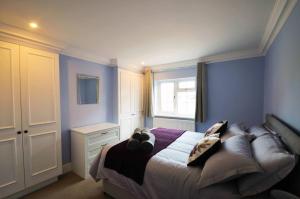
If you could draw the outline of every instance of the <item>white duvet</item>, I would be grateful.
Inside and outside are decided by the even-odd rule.
[[[139,185],[135,181],[120,174],[113,170],[104,167],[104,162],[106,154],[110,147],[110,146],[104,148],[99,156],[92,165],[91,172],[95,180],[104,179],[108,179],[110,183],[112,183],[128,191],[137,198],[162,199],[166,198],[175,199],[201,199],[199,198],[208,199],[219,199],[217,198],[231,199],[240,198],[236,186],[234,182],[228,183],[224,183],[207,187],[203,189],[199,189],[197,186],[201,176],[201,167],[187,167],[187,161],[190,153],[193,148],[199,139],[204,136],[202,133],[198,133],[187,131],[181,136],[166,148],[158,153],[150,159],[147,165],[144,177],[144,181],[143,185]]]

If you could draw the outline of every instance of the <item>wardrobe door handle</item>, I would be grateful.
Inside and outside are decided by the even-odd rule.
[[[18,131],[17,134],[21,134],[21,131]]]
[[[29,132],[26,130],[24,130],[25,135],[27,133]]]

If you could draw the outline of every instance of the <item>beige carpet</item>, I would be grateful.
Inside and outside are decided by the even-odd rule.
[[[102,190],[102,186],[101,182],[96,183],[96,182],[91,179],[84,180],[78,176],[73,173],[69,173],[60,177],[58,181],[42,189],[32,193],[22,198],[25,199],[110,199],[112,198],[104,194]]]

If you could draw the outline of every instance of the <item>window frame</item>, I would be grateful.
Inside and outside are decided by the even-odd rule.
[[[155,80],[154,83],[154,97],[155,95],[154,102],[155,100],[154,107],[154,117],[174,118],[193,120],[194,120],[195,116],[190,117],[185,115],[182,115],[178,114],[178,100],[177,93],[180,92],[194,91],[196,94],[196,85],[197,87],[196,81],[196,77],[186,77],[184,78],[167,79]],[[161,83],[165,83],[168,82],[173,82],[174,84],[174,88],[173,107],[174,112],[163,112],[161,108],[161,96],[160,98],[161,92]],[[193,88],[184,88],[186,89],[179,88],[179,82],[181,82],[182,81],[194,81],[195,83],[195,87]],[[195,97],[196,99],[196,95],[195,93]]]

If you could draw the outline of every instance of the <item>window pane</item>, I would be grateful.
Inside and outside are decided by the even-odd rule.
[[[190,117],[194,117],[195,111],[195,91],[188,91],[184,92],[179,92],[177,93],[177,97],[178,101],[177,102],[178,114],[181,115]]]
[[[174,82],[163,82],[165,83],[161,83],[160,91],[161,101],[161,111],[164,112],[173,112],[174,110]]]
[[[182,89],[190,89],[195,88],[195,81],[193,80],[189,80],[187,81],[180,81],[178,85],[179,88]]]

